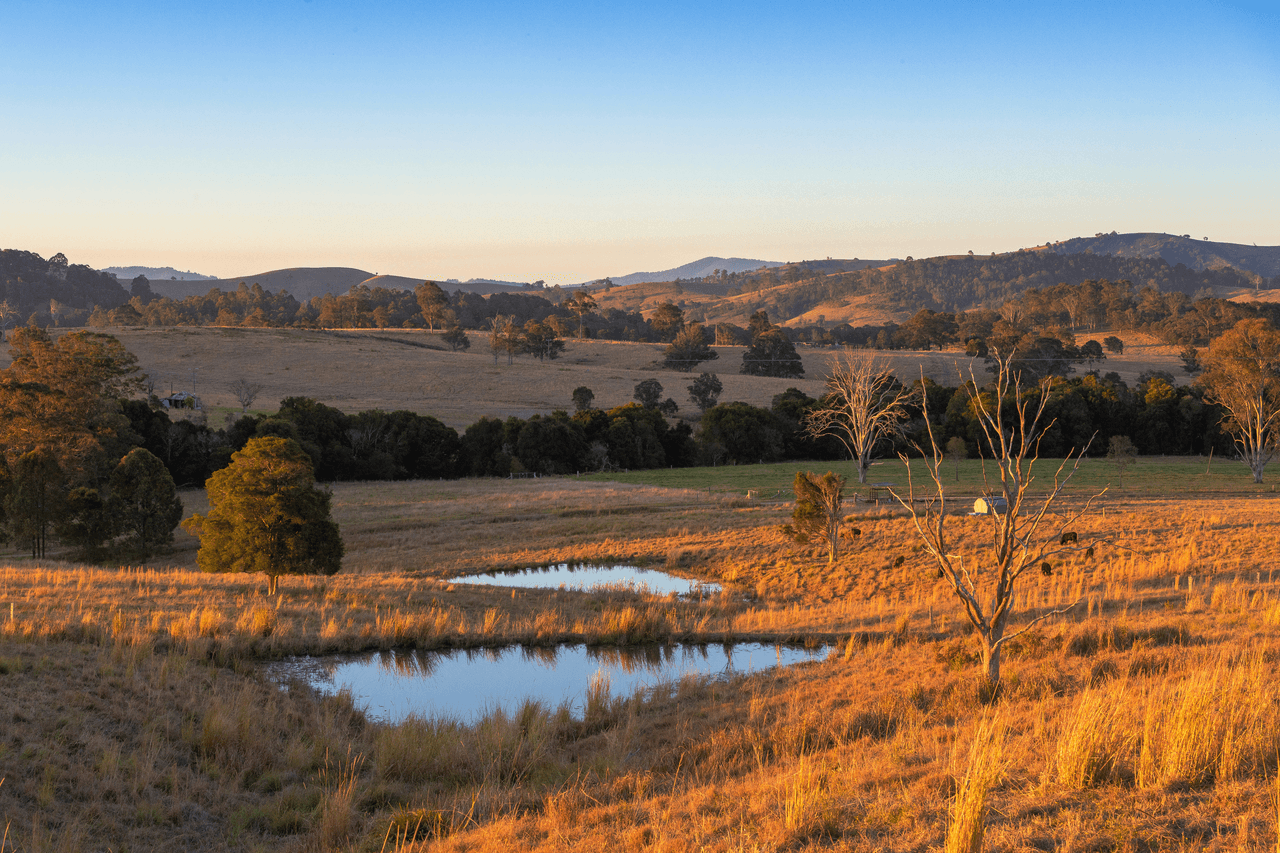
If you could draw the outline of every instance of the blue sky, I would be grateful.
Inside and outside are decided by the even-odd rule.
[[[9,0],[0,7],[0,100],[8,120],[0,138],[0,244],[99,266],[144,263],[233,277],[288,266],[340,265],[402,275],[570,282],[674,266],[708,254],[786,260],[1000,251],[1102,231],[1165,231],[1261,245],[1280,245],[1280,21],[1262,4],[1060,3],[1029,11],[1026,4],[969,3],[467,4],[338,1],[103,3]]]

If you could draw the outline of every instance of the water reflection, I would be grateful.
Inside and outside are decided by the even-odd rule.
[[[548,589],[568,589],[588,591],[615,590],[646,592],[661,595],[676,594],[693,595],[718,592],[721,586],[713,583],[701,583],[659,571],[624,565],[600,566],[561,563],[557,565],[488,572],[483,574],[461,576],[450,579],[449,583],[484,584],[508,587]]]
[[[692,673],[720,678],[823,657],[827,649],[745,643],[741,644],[654,644],[624,647],[588,647],[584,646],[484,648],[438,652],[399,650],[352,656],[302,657],[266,665],[268,675],[277,679],[299,677],[326,694],[348,689],[372,716],[396,722],[411,713],[472,719],[498,706],[512,711],[524,699],[535,699],[554,707],[566,702],[575,713],[580,713],[588,684],[597,671],[607,675],[614,695],[623,695]]]

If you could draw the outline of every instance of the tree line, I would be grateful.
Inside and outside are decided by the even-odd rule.
[[[460,432],[426,414],[372,410],[349,414],[306,397],[288,397],[269,415],[244,415],[220,430],[190,419],[173,421],[153,394],[148,397],[134,358],[114,337],[85,330],[53,339],[42,329],[27,326],[10,335],[12,365],[0,374],[0,534],[40,555],[54,538],[86,555],[144,555],[166,545],[182,511],[174,485],[201,485],[256,441],[285,440],[307,460],[309,476],[319,481],[419,479],[524,475],[804,460],[866,459],[945,448],[948,457],[989,455],[974,400],[991,391],[981,379],[956,388],[917,378],[905,386],[892,376],[882,377],[874,395],[902,403],[898,427],[857,447],[822,429],[821,412],[852,393],[833,385],[818,399],[792,387],[774,397],[768,407],[718,400],[722,386],[716,374],[704,371],[673,395],[656,378],[637,383],[633,403],[599,410],[589,387],[576,388],[563,409],[526,418],[481,418]],[[1280,337],[1265,319],[1245,319],[1209,347],[1206,381],[1179,387],[1168,373],[1149,372],[1131,387],[1116,374],[1096,371],[1055,380],[1045,398],[1045,426],[1039,437],[1041,454],[1060,457],[1087,446],[1091,455],[1106,454],[1112,437],[1124,436],[1141,455],[1231,453],[1238,448],[1259,476],[1274,447],[1269,424],[1258,425],[1253,446],[1240,445],[1236,413],[1259,407],[1272,415],[1280,390]],[[1226,394],[1230,383],[1255,374],[1264,383]],[[1231,367],[1220,352],[1242,351]],[[1029,388],[1041,385],[1033,371],[1026,376]]]
[[[306,397],[287,398],[273,415],[246,415],[224,430],[171,425],[171,429],[204,433],[211,452],[202,457],[209,467],[193,477],[193,467],[175,467],[178,476],[198,484],[255,437],[293,438],[310,457],[316,479],[322,481],[419,479],[546,474],[805,460],[848,460],[858,454],[832,436],[815,436],[809,425],[831,397],[813,397],[794,387],[776,395],[768,406],[718,401],[720,381],[712,372],[690,378],[683,407],[656,378],[637,383],[635,402],[607,409],[596,408],[590,388],[577,388],[562,410],[525,417],[483,417],[460,432],[425,414],[371,410],[349,414]],[[1131,387],[1117,376],[1092,372],[1055,381],[1048,397],[1042,447],[1045,456],[1061,456],[1090,444],[1090,455],[1105,455],[1109,436],[1128,436],[1143,455],[1231,453],[1233,440],[1222,428],[1223,412],[1198,385],[1176,386],[1171,375],[1152,371]],[[929,431],[944,446],[954,439],[962,442],[969,457],[985,451],[976,412],[969,404],[971,390],[984,384],[951,387],[920,379],[904,385],[893,378],[883,392],[902,397],[905,404],[901,433],[881,438],[869,453],[876,458],[929,446]],[[164,434],[154,427],[167,421],[167,413],[151,409],[145,423],[134,422],[148,444]],[[925,421],[923,401],[927,394],[929,418]]]

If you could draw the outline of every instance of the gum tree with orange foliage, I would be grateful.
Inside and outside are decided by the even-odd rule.
[[[1242,459],[1250,467],[1255,483],[1262,483],[1265,466],[1280,452],[1280,334],[1265,318],[1244,319],[1211,342],[1203,361],[1206,371],[1202,379],[1208,397],[1226,412],[1224,424],[1233,437]]]
[[[9,534],[30,543],[35,557],[44,555],[49,527],[60,521],[67,495],[76,493],[81,507],[103,506],[99,494],[118,461],[134,442],[128,418],[123,414],[120,400],[142,394],[143,381],[134,358],[114,336],[84,331],[61,336],[56,341],[42,328],[31,326],[15,330],[10,336],[12,364],[0,373],[0,500]]]

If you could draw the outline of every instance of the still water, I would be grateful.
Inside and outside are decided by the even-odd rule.
[[[728,644],[656,644],[623,648],[568,645],[551,648],[510,647],[439,652],[396,651],[350,656],[298,657],[265,665],[266,673],[274,679],[300,678],[329,695],[347,688],[371,717],[395,723],[410,714],[447,716],[470,721],[497,707],[513,712],[525,698],[535,699],[553,708],[567,701],[575,714],[581,714],[588,685],[598,671],[607,676],[613,696],[622,695],[691,673],[722,678],[825,657],[826,647],[809,649],[753,643]]]
[[[719,592],[719,584],[699,582],[671,575],[661,571],[644,569],[635,566],[619,565],[607,566],[560,564],[552,566],[490,572],[482,574],[461,576],[451,579],[449,583],[475,583],[509,587],[549,589],[561,588],[588,591],[595,589],[630,589],[665,595],[672,593],[696,595],[700,591],[707,593]]]

